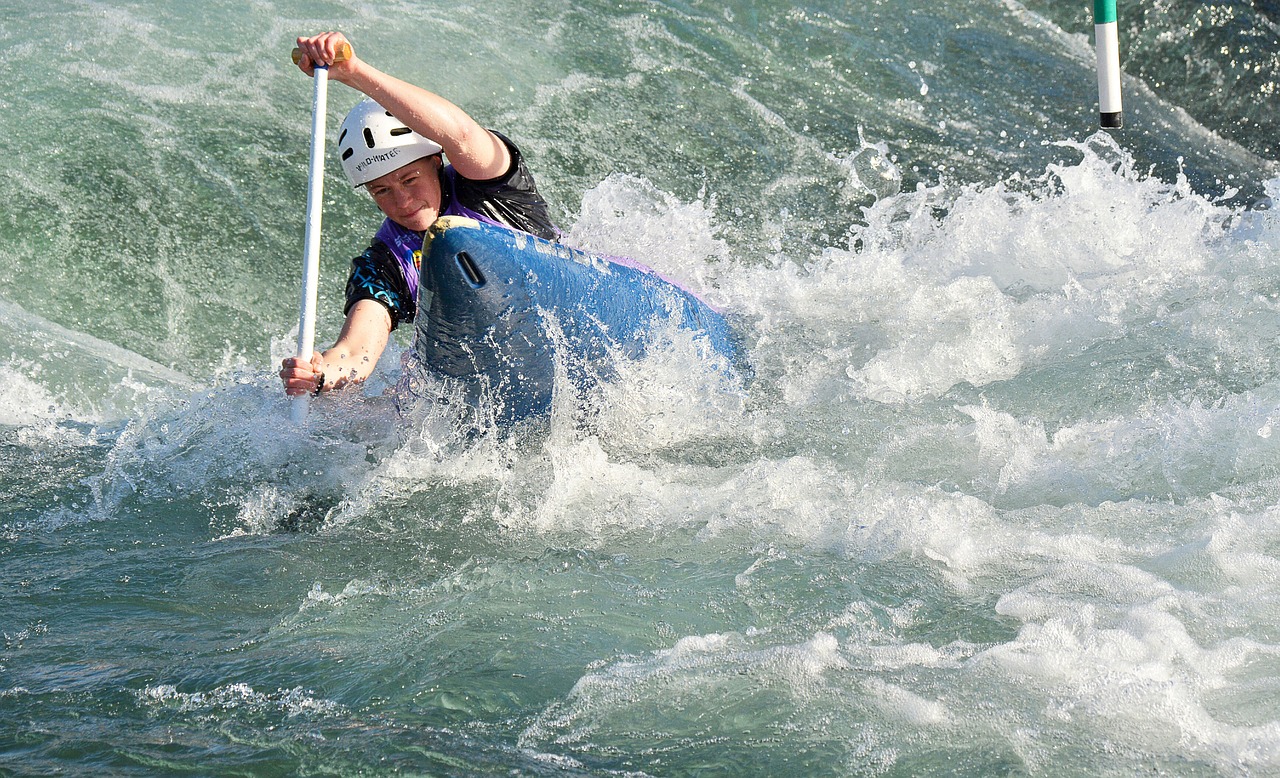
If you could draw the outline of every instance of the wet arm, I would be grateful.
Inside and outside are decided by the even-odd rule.
[[[371,375],[387,343],[391,329],[391,316],[382,304],[371,300],[361,300],[352,307],[345,321],[338,339],[332,347],[324,352],[319,367],[326,377],[325,388],[339,389],[347,383],[361,383]]]
[[[341,388],[349,384],[362,382],[372,374],[385,347],[391,330],[391,315],[382,304],[372,300],[360,300],[350,309],[338,339],[333,346],[322,353],[315,354],[310,362],[303,362],[295,358],[284,359],[280,375],[287,393],[292,396]]]

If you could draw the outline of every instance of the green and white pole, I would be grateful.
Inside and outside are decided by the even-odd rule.
[[[1094,0],[1094,10],[1100,126],[1104,128],[1119,128],[1123,126],[1116,0]]]

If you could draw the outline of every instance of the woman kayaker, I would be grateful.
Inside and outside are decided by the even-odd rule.
[[[436,94],[379,71],[351,53],[350,58],[336,62],[336,54],[350,43],[341,32],[327,32],[297,39],[299,68],[310,77],[316,65],[328,65],[329,76],[367,96],[347,116],[339,131],[338,151],[347,177],[355,188],[364,187],[386,218],[366,251],[354,259],[346,290],[345,320],[335,345],[305,361],[292,357],[284,359],[279,373],[288,395],[318,394],[365,380],[376,366],[392,330],[415,317],[418,275],[424,231],[441,215],[461,214],[554,240],[559,234],[518,148],[502,134],[483,127],[458,106]]]

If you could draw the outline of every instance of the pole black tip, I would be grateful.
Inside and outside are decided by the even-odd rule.
[[[1099,114],[1100,120],[1100,127],[1107,129],[1117,129],[1123,127],[1123,115],[1121,111],[1115,112],[1105,112]]]

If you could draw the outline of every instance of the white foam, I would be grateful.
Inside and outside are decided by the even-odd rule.
[[[46,388],[10,365],[0,365],[0,382],[7,388],[0,398],[0,425],[21,427],[46,426],[57,419],[65,417],[66,413],[60,404]]]
[[[1126,494],[1199,495],[1246,474],[1265,472],[1280,452],[1280,443],[1255,431],[1266,427],[1268,414],[1280,401],[1270,390],[1228,397],[1215,407],[1207,408],[1197,401],[1186,403],[1171,399],[1143,407],[1131,415],[1061,426],[1050,435],[1042,422],[971,405],[957,409],[974,420],[972,461],[979,467],[974,480],[991,488],[991,494],[1011,498],[1014,504],[1083,502],[1094,503]]]
[[[892,719],[898,719],[917,727],[939,727],[948,725],[953,718],[945,705],[938,701],[927,699],[895,684],[887,683],[875,678],[870,678],[864,683],[883,714]]]
[[[1259,657],[1274,662],[1278,649],[1238,638],[1205,648],[1189,634],[1183,621],[1160,604],[1141,604],[1113,611],[1095,605],[1057,601],[1051,609],[1054,615],[1024,626],[1015,640],[986,651],[976,661],[980,664],[992,663],[1027,695],[1054,702],[1054,716],[1103,735],[1132,749],[1179,751],[1191,747],[1223,768],[1268,770],[1280,765],[1280,725],[1234,726],[1208,708],[1208,699],[1214,690],[1234,683],[1228,677]]]
[[[137,699],[143,705],[159,708],[173,708],[182,713],[219,714],[240,710],[256,713],[274,713],[284,715],[286,719],[303,716],[310,717],[339,716],[345,714],[345,708],[337,702],[318,697],[300,687],[262,692],[245,683],[233,683],[207,691],[181,692],[175,686],[167,684],[148,686],[136,692]]]
[[[770,698],[779,693],[801,709],[811,705],[816,716],[839,693],[827,678],[850,669],[834,637],[822,633],[801,644],[755,649],[745,637],[733,633],[682,637],[671,648],[613,662],[582,677],[563,700],[547,709],[520,736],[521,747],[531,748],[553,741],[558,745],[587,745],[600,738],[642,740],[654,737],[680,736],[690,729],[700,732],[741,729],[729,718],[703,721],[697,700],[718,700],[717,705],[753,718],[768,719],[763,709],[750,703],[753,698]],[[624,728],[614,728],[614,722],[633,722]]]
[[[961,383],[982,386],[1009,379],[1110,338],[1121,338],[1133,326],[1169,316],[1169,308],[1203,285],[1229,283],[1248,254],[1228,232],[1232,212],[1192,192],[1184,180],[1170,185],[1134,172],[1132,158],[1104,134],[1081,144],[1062,144],[1080,157],[1078,164],[1055,165],[1038,181],[1011,180],[991,186],[926,187],[879,200],[866,211],[866,224],[853,230],[850,249],[828,248],[806,266],[742,267],[726,293],[752,311],[768,340],[779,339],[779,352],[810,351],[813,357],[786,375],[783,384],[788,402],[809,404],[852,396],[895,404],[937,397]],[[1219,320],[1217,302],[1201,295],[1199,324]],[[1203,334],[1221,340],[1221,332]]]
[[[727,244],[717,237],[713,219],[715,200],[683,202],[638,177],[616,174],[608,177],[584,194],[578,219],[563,239],[567,244],[605,255],[634,259],[687,286],[716,306],[728,302],[717,288],[730,256]]]
[[[299,608],[300,612],[318,607],[339,608],[352,601],[372,596],[384,596],[389,593],[381,584],[370,581],[356,579],[348,582],[339,593],[334,594],[324,591],[322,582],[315,582]]]

